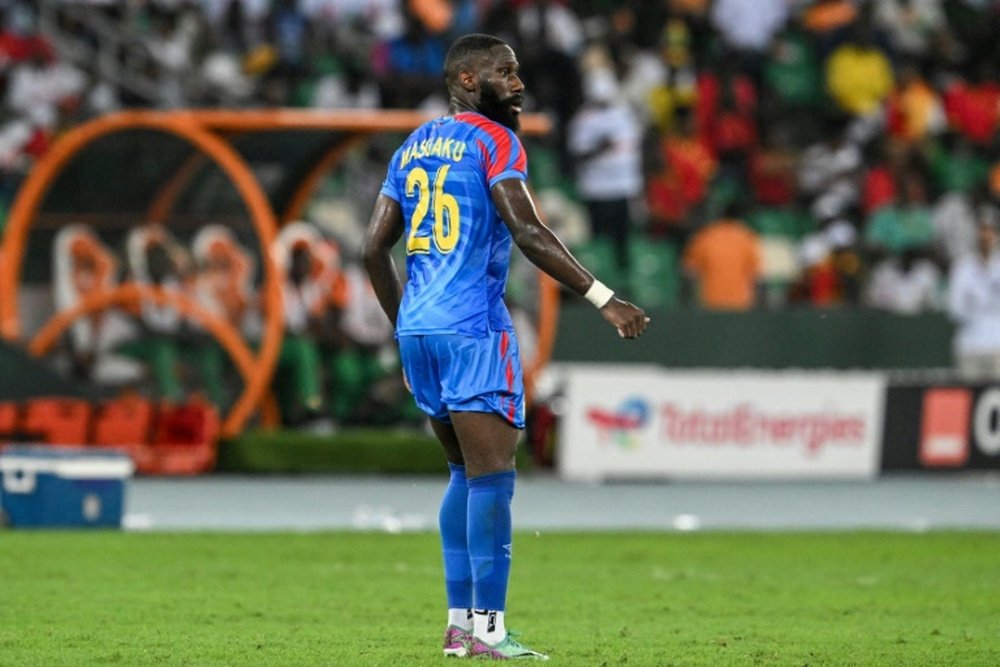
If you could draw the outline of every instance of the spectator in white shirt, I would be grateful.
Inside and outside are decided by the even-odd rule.
[[[526,41],[536,42],[540,40],[545,42],[544,46],[571,56],[577,55],[584,46],[584,33],[582,24],[574,11],[570,8],[550,0],[532,0],[521,5],[516,15],[520,36]]]
[[[632,222],[630,212],[631,201],[641,193],[643,185],[641,166],[641,126],[630,106],[621,99],[619,85],[614,73],[610,68],[598,67],[586,74],[585,83],[586,102],[572,119],[568,129],[568,151],[576,160],[578,194],[588,209],[593,237],[609,237],[615,244],[617,261],[620,269],[625,270],[628,265],[628,238]]]
[[[59,105],[73,99],[82,93],[85,83],[85,76],[78,70],[65,62],[50,61],[47,53],[37,48],[30,60],[15,67],[11,74],[7,91],[6,103],[8,107],[30,121],[34,127],[49,130],[54,129],[59,119]]]
[[[786,24],[789,14],[788,0],[715,0],[711,12],[711,21],[728,46],[740,54],[744,64],[754,76],[758,73],[763,55],[769,48],[775,36]]]
[[[869,306],[899,314],[909,315],[941,309],[943,299],[941,271],[935,263],[918,251],[910,250],[898,257],[894,256],[887,257],[876,265],[869,280],[867,299]]]
[[[958,260],[951,268],[948,301],[949,311],[957,326],[954,342],[954,351],[959,372],[966,377],[974,379],[989,379],[1000,378],[1000,250],[996,247],[999,236],[997,216],[983,216],[979,218],[977,230],[977,249]]]
[[[949,263],[956,261],[965,255],[974,251],[976,247],[977,229],[977,221],[980,215],[989,215],[993,205],[988,203],[988,189],[984,186],[971,192],[955,191],[945,192],[938,200],[932,211],[932,221],[935,232],[935,245]]]
[[[888,31],[893,46],[901,53],[919,56],[927,52],[930,45],[947,23],[941,0],[880,0],[874,4],[875,19],[882,28]]]
[[[824,139],[806,148],[800,159],[799,178],[800,189],[810,203],[810,212],[816,220],[839,217],[858,202],[860,194],[859,182],[863,159],[861,149],[848,138],[847,119],[837,113],[825,118]]]
[[[185,88],[185,81],[194,65],[192,58],[194,35],[182,27],[177,14],[164,13],[156,16],[153,30],[146,40],[146,45],[158,69],[158,105],[164,108],[179,108],[188,103]]]

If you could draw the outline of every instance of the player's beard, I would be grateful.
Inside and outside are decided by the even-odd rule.
[[[520,122],[518,114],[514,113],[513,106],[522,104],[522,95],[515,95],[502,100],[493,85],[484,79],[480,84],[480,90],[479,111],[487,117],[507,127],[516,132],[520,130]]]

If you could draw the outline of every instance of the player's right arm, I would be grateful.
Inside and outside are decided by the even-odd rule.
[[[399,202],[384,194],[379,194],[370,221],[363,247],[363,259],[366,270],[380,305],[394,327],[395,327],[403,289],[391,255],[391,249],[398,242],[404,230],[404,219]]]
[[[491,188],[492,198],[514,241],[530,261],[558,281],[581,296],[585,295],[595,283],[596,279],[570,252],[554,233],[541,221],[524,181],[515,177],[497,181]],[[649,320],[643,310],[632,304],[612,296],[610,300],[599,309],[604,319],[614,326],[624,338],[634,338],[642,334]]]

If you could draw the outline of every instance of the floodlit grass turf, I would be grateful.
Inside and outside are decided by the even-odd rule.
[[[515,538],[515,564],[507,615],[527,645],[552,653],[553,665],[1000,665],[1000,533],[881,534],[877,533],[756,534],[522,533]],[[283,534],[139,534],[6,531],[0,538],[0,665],[353,665],[402,667],[459,663],[439,656],[444,604],[437,541],[433,534],[392,535],[361,533]]]

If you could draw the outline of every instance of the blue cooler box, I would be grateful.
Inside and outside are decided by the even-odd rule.
[[[0,455],[0,505],[6,522],[14,527],[121,527],[125,486],[134,472],[134,464],[128,456],[119,452],[97,448],[56,448],[40,446],[7,447]]]

